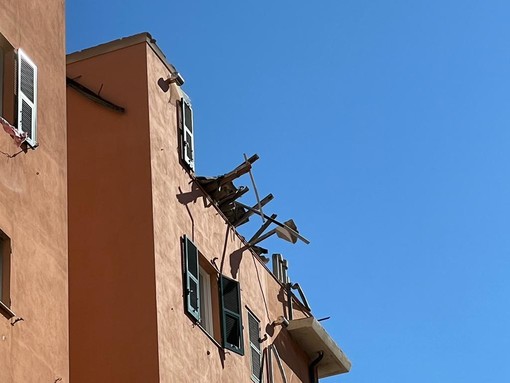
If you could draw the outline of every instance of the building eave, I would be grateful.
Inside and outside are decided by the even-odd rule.
[[[327,332],[324,328],[314,317],[290,320],[287,329],[296,343],[304,350],[311,360],[315,359],[321,351],[325,354],[318,366],[318,377],[323,378],[349,372],[351,368],[351,362],[336,343]]]

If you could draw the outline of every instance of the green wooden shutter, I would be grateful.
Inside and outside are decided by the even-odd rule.
[[[191,170],[194,170],[194,153],[193,112],[191,104],[183,98],[181,100],[181,118],[182,124],[181,128],[182,134],[182,158],[184,162],[188,165]]]
[[[199,267],[198,252],[197,248],[187,236],[184,236],[184,259],[185,271],[184,275],[185,281],[185,292],[184,290],[186,305],[186,309],[189,314],[198,321],[200,321],[200,302]]]
[[[252,381],[257,382],[257,383],[261,381],[261,359],[260,334],[260,323],[258,319],[249,311],[248,310],[249,334],[251,354]]]
[[[220,279],[220,291],[222,310],[222,321],[223,347],[244,356],[243,332],[242,325],[242,318],[240,292],[240,288],[238,282],[222,275]]]

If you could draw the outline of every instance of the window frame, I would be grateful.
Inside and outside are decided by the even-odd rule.
[[[213,313],[212,300],[211,277],[209,273],[201,266],[199,266],[199,290],[200,294],[199,298],[200,300],[200,324],[208,334],[214,337],[214,330]]]
[[[200,295],[199,272],[199,258],[198,249],[191,239],[185,235],[183,238],[184,262],[184,289],[186,312],[199,323],[200,321]],[[196,288],[197,291],[192,290]]]
[[[185,235],[183,237],[183,273],[184,303],[185,312],[204,333],[221,349],[220,299],[218,289],[213,287],[217,286],[217,273],[213,266],[209,264],[196,245],[192,242],[190,238]],[[198,290],[197,303],[193,304],[189,291],[192,284]],[[192,266],[197,265],[197,278],[189,271],[190,259]],[[197,310],[193,309],[196,305]]]
[[[17,66],[17,52],[13,45],[0,33],[0,54],[1,58],[0,71],[0,116],[2,117],[17,129],[17,107],[16,103],[17,97],[17,91],[16,86],[18,79],[16,78]]]
[[[15,316],[14,312],[10,309],[11,303],[10,291],[11,269],[11,262],[12,254],[11,241],[9,237],[4,233],[0,230],[0,261],[1,265],[0,270],[0,313],[4,315],[8,319],[9,319]]]
[[[37,141],[38,127],[37,119],[38,113],[38,67],[22,48],[16,48],[0,33],[0,116],[7,121],[13,133],[9,133],[18,145],[25,144],[34,150],[38,145]],[[24,124],[22,116],[25,116],[28,120],[28,124]]]
[[[244,339],[243,332],[242,307],[240,290],[240,285],[238,281],[221,274],[220,277],[220,289],[221,309],[222,341],[223,347],[240,355],[244,355]],[[239,335],[237,344],[228,341],[227,326],[227,318],[238,322],[235,325]],[[227,295],[228,293],[231,299],[232,297],[236,299],[237,307],[237,311],[231,309],[225,304]]]
[[[18,48],[16,57],[17,61],[16,65],[17,67],[17,93],[16,97],[17,101],[16,109],[17,115],[17,129],[20,134],[26,133],[27,135],[25,142],[33,148],[37,147],[37,125],[38,103],[38,93],[37,89],[38,79],[38,68],[29,56],[25,53],[23,49]],[[23,90],[23,63],[33,70],[32,87],[32,96],[33,100],[31,100],[28,93]],[[24,104],[30,108],[30,132],[25,131],[23,128],[23,108]]]
[[[242,308],[239,282],[221,274],[209,264],[196,245],[185,234],[182,238],[182,245],[183,253],[182,257],[183,269],[184,309],[189,318],[219,347],[233,351],[244,356],[244,339],[242,323]],[[226,325],[226,316],[236,319],[239,332],[238,345],[231,344],[227,342]],[[238,313],[232,311],[225,307],[223,288],[223,281],[229,281],[231,287],[234,286],[234,295],[229,296],[230,299],[235,298],[238,305]],[[191,282],[196,282],[196,288],[198,292],[196,304],[190,304],[190,290]],[[190,272],[189,267],[190,263],[191,265],[198,264],[197,278]],[[228,292],[232,293],[232,289]],[[196,311],[193,307],[197,307]]]

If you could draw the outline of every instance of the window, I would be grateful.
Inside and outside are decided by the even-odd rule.
[[[10,319],[15,314],[9,309],[10,305],[10,258],[11,252],[10,239],[4,234],[0,231],[0,311]]]
[[[15,130],[11,135],[15,135],[25,141],[32,147],[37,146],[37,67],[22,49],[15,50],[4,37],[0,35],[0,116],[4,118]]]
[[[218,280],[218,273],[206,259],[199,252],[196,246],[188,237],[184,236],[183,241],[184,284],[185,308],[190,317],[197,322],[204,331],[215,341],[222,344],[224,348],[231,350],[239,354],[244,355],[242,328],[240,291],[239,282],[221,275]]]
[[[200,288],[199,292],[200,300],[200,323],[202,326],[209,334],[214,335],[212,302],[211,281],[210,275],[204,270],[201,266],[199,269],[199,284]]]
[[[199,272],[198,249],[190,239],[184,236],[184,238],[185,284],[186,310],[193,318],[200,322],[200,311]]]
[[[251,353],[251,377],[253,382],[259,383],[261,380],[261,359],[260,334],[260,321],[256,318],[252,312],[248,310],[249,333],[249,337]]]
[[[181,149],[181,158],[184,163],[193,171],[195,167],[194,160],[194,148],[193,125],[193,112],[190,101],[182,97],[180,105],[181,105],[181,143],[180,141]]]
[[[223,347],[242,355],[244,354],[241,307],[240,292],[239,282],[222,275],[220,278],[220,293],[222,305],[222,325]]]
[[[14,49],[4,37],[0,34],[0,115],[10,122],[12,125],[16,125],[16,116],[17,116],[15,108],[16,103],[15,96],[16,92],[15,88],[16,82],[15,76],[16,70],[15,63],[16,65],[16,58]]]
[[[32,146],[36,146],[37,130],[37,107],[37,68],[27,55],[19,48],[18,53],[17,71],[18,75],[17,88],[17,108],[18,114],[17,118],[18,126],[18,132],[27,134],[27,142]]]
[[[184,241],[185,283],[186,311],[215,342],[221,343],[220,318],[220,303],[217,279],[217,272],[213,267],[199,251],[192,241],[185,236]]]

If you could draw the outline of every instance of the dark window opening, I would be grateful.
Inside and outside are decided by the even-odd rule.
[[[224,348],[228,349],[242,355],[244,354],[243,336],[242,327],[242,321],[241,302],[239,282],[222,275],[220,278],[220,292],[222,304],[223,343]]]
[[[23,142],[27,143],[32,147],[37,147],[37,67],[22,49],[15,50],[13,46],[0,34],[0,111],[1,123],[6,131],[12,136],[19,146]]]
[[[15,315],[10,309],[11,304],[10,293],[10,280],[11,258],[11,243],[9,237],[0,231],[0,312],[9,319]]]

